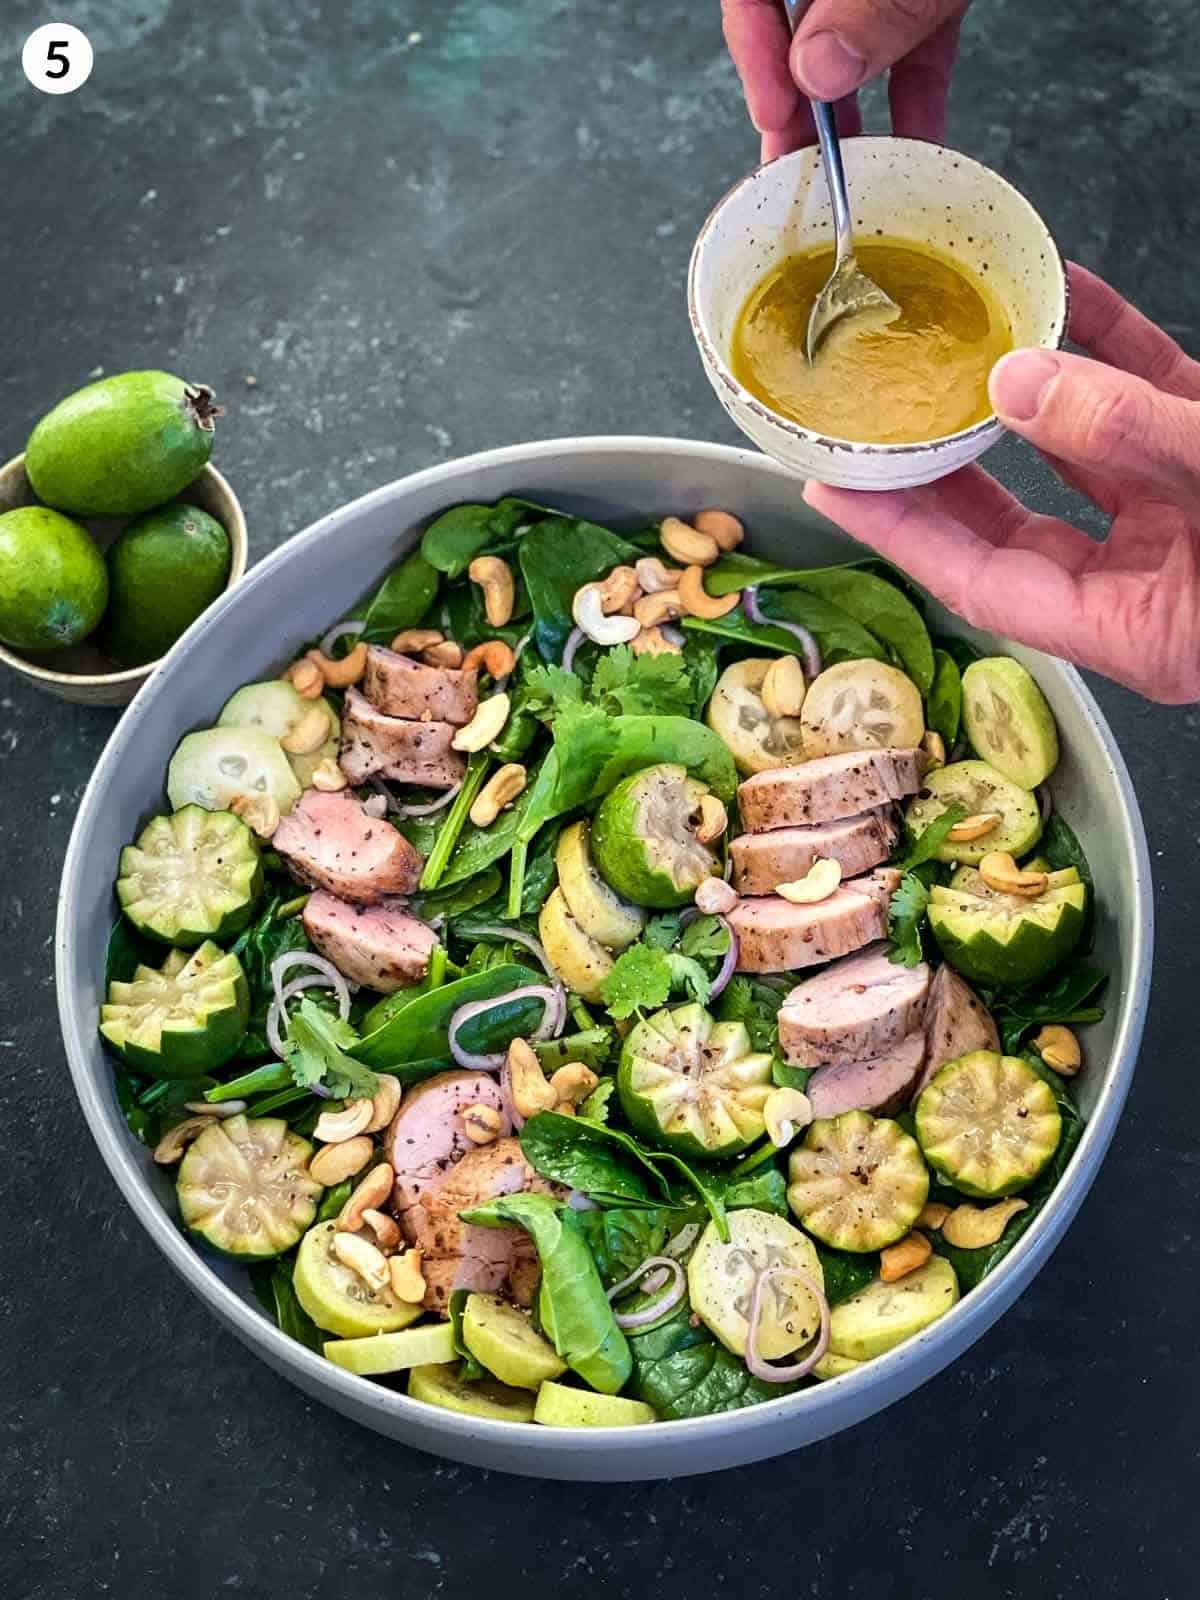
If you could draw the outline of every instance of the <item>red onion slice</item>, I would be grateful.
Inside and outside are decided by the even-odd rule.
[[[747,1369],[760,1380],[771,1383],[793,1382],[808,1375],[828,1350],[830,1331],[830,1307],[823,1290],[809,1274],[793,1268],[776,1266],[759,1271],[756,1278],[750,1306],[744,1359]],[[799,1282],[819,1303],[820,1327],[809,1353],[800,1361],[787,1366],[774,1365],[759,1354],[756,1345],[766,1286],[771,1279],[785,1277]]]
[[[759,604],[756,586],[751,585],[742,591],[742,605],[746,616],[756,624],[783,629],[796,637],[803,647],[802,657],[805,674],[810,683],[822,670],[822,655],[816,640],[812,633],[800,624],[773,618],[764,614]]]
[[[575,654],[587,636],[581,628],[577,626],[572,629],[565,642],[561,664],[564,671],[573,671],[573,665]]]
[[[341,622],[336,624],[327,631],[320,640],[319,649],[322,654],[331,658],[334,646],[342,637],[357,636],[363,632],[365,625],[363,620]]]
[[[431,816],[443,810],[454,800],[462,786],[460,782],[453,785],[435,800],[431,802],[414,804],[399,801],[391,790],[386,787],[380,780],[373,780],[387,797],[391,814],[402,819]]]
[[[716,976],[713,981],[709,999],[717,998],[723,991],[736,971],[740,951],[739,940],[734,928],[725,915],[718,914],[717,919],[728,932],[729,946]]]
[[[347,981],[332,961],[325,957],[309,951],[291,951],[279,956],[270,966],[272,985],[276,1003],[283,1005],[283,978],[285,973],[296,967],[305,967],[313,969],[324,976],[326,986],[334,990],[338,1000],[339,1014],[342,1021],[348,1020],[351,1006],[350,991]]]
[[[489,1072],[503,1069],[507,1059],[507,1052],[476,1053],[465,1050],[457,1042],[458,1033],[466,1022],[495,1008],[525,998],[536,998],[543,1002],[544,1008],[542,1020],[529,1038],[532,1042],[541,1042],[557,1036],[565,1021],[565,995],[560,986],[542,985],[525,985],[503,995],[462,1005],[452,1015],[448,1031],[449,1049],[455,1061],[464,1068]]]
[[[636,1312],[613,1314],[617,1326],[623,1329],[632,1329],[649,1325],[674,1308],[684,1296],[686,1285],[686,1275],[680,1262],[667,1255],[648,1257],[629,1275],[612,1286],[606,1293],[610,1303],[636,1285],[641,1284],[645,1290],[650,1291],[650,1280],[657,1270],[664,1270],[674,1280],[664,1294]],[[667,1280],[655,1278],[655,1286]]]
[[[1052,795],[1047,784],[1042,784],[1036,790],[1042,826],[1046,827],[1053,814],[1054,808]]]

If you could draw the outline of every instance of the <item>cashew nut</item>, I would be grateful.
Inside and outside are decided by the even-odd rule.
[[[233,796],[229,803],[229,809],[243,820],[258,837],[268,839],[272,837],[280,822],[279,805],[269,793],[241,793]],[[329,725],[327,717],[322,713],[327,730]]]
[[[1003,852],[992,852],[985,855],[980,862],[978,870],[986,885],[997,892],[1014,894],[1022,897],[1033,898],[1043,893],[1048,885],[1048,875],[1045,871],[1020,869],[1011,854]]]
[[[500,767],[492,776],[477,796],[469,811],[469,819],[476,827],[485,828],[492,824],[503,809],[509,805],[524,791],[527,781],[526,767],[518,763],[509,763]]]
[[[558,1098],[557,1092],[546,1079],[535,1054],[526,1041],[516,1037],[510,1044],[507,1056],[513,1104],[521,1117],[530,1118],[540,1111],[555,1108]]]
[[[692,524],[696,530],[714,539],[722,551],[728,552],[735,548],[743,541],[745,534],[744,526],[738,518],[727,512],[716,509],[706,509],[695,515]]]
[[[374,1292],[383,1293],[389,1286],[389,1261],[377,1247],[361,1236],[345,1232],[335,1232],[331,1241],[331,1251],[341,1263],[352,1271]]]
[[[641,590],[636,571],[632,566],[623,565],[615,567],[597,586],[601,597],[602,608],[606,614],[626,612],[639,597]]]
[[[918,1269],[928,1260],[932,1253],[931,1243],[924,1233],[912,1232],[896,1243],[882,1250],[880,1256],[880,1279],[886,1283],[896,1282]]]
[[[982,837],[995,830],[1002,820],[1002,814],[994,812],[984,812],[967,816],[951,828],[947,837],[952,842],[970,842]]]
[[[945,766],[947,756],[945,743],[941,735],[934,730],[928,729],[922,739],[921,747],[929,758],[929,770]]]
[[[444,641],[444,635],[440,630],[432,629],[412,628],[401,631],[392,639],[390,648],[395,652],[403,654],[416,655]]]
[[[477,645],[467,652],[461,663],[463,670],[484,670],[494,681],[510,676],[515,665],[515,654],[511,647],[501,639],[492,639]]]
[[[660,532],[661,543],[670,555],[685,566],[695,565],[706,566],[716,562],[720,553],[720,548],[715,538],[710,534],[698,531],[678,517],[666,517],[661,525]]]
[[[282,676],[291,683],[301,697],[309,700],[319,698],[324,691],[325,681],[320,669],[315,662],[304,658],[291,664]]]
[[[402,1236],[400,1228],[393,1217],[374,1208],[366,1208],[362,1214],[362,1221],[370,1227],[375,1236],[376,1245],[383,1251],[388,1252],[394,1251],[401,1242]]]
[[[605,613],[599,585],[591,582],[575,592],[572,603],[572,615],[576,624],[592,642],[605,646],[630,643],[640,630],[641,624],[634,618],[615,613],[611,615]]]
[[[941,1202],[928,1201],[916,1219],[916,1225],[921,1228],[929,1229],[935,1231],[940,1230],[947,1217],[951,1214],[951,1207]]]
[[[1021,1211],[1027,1208],[1028,1202],[1018,1198],[1010,1198],[985,1208],[967,1204],[957,1206],[944,1221],[941,1229],[942,1237],[953,1246],[966,1249],[982,1248],[996,1243],[1002,1235],[1010,1220]]]
[[[314,1138],[324,1144],[337,1144],[353,1138],[366,1131],[373,1117],[373,1103],[371,1098],[356,1098],[345,1102],[339,1111],[326,1110],[320,1114],[314,1128]]]
[[[779,656],[768,668],[760,686],[760,696],[770,718],[798,717],[801,712],[806,692],[806,682],[801,664],[793,654]]]
[[[328,712],[323,704],[314,704],[288,732],[281,736],[279,742],[282,749],[289,754],[311,754],[330,738],[331,725]]]
[[[248,1102],[243,1100],[232,1100],[221,1102],[202,1101],[185,1102],[184,1109],[199,1116],[207,1116],[221,1120],[245,1113],[248,1107]]]
[[[776,1088],[768,1095],[763,1108],[764,1123],[769,1137],[776,1148],[781,1149],[791,1143],[800,1130],[808,1126],[813,1120],[812,1106],[807,1096],[795,1088]]]
[[[483,594],[485,613],[488,623],[494,627],[504,626],[511,620],[515,602],[515,585],[512,571],[507,562],[496,556],[481,556],[473,560],[468,567],[468,577],[479,586]]]
[[[347,787],[347,780],[337,761],[331,757],[320,762],[313,770],[311,776],[311,786],[322,792],[337,792]]]
[[[736,591],[719,598],[708,595],[703,585],[703,568],[699,565],[692,565],[686,568],[679,581],[677,591],[684,611],[689,615],[704,619],[713,620],[726,615],[740,604],[741,594]]]
[[[722,878],[711,876],[704,879],[695,891],[694,902],[698,910],[708,915],[725,915],[733,909],[738,902],[738,895],[731,885]]]
[[[343,1142],[323,1146],[309,1161],[309,1173],[315,1181],[328,1188],[356,1175],[363,1170],[374,1154],[374,1144],[368,1136],[363,1134]]]
[[[206,1115],[189,1117],[168,1130],[152,1152],[155,1163],[162,1165],[173,1165],[181,1160],[187,1146],[215,1121],[214,1117]]]
[[[426,648],[422,653],[422,659],[425,664],[438,668],[455,669],[461,667],[464,657],[463,646],[452,640],[444,640]]]
[[[391,1074],[379,1074],[378,1087],[372,1099],[372,1117],[363,1132],[372,1133],[380,1131],[390,1123],[399,1108],[403,1092],[400,1080]]]
[[[555,1071],[548,1081],[557,1098],[557,1108],[561,1111],[564,1105],[574,1108],[599,1084],[599,1076],[584,1063],[572,1062],[564,1065]]]
[[[345,1203],[336,1220],[337,1230],[354,1233],[362,1227],[366,1211],[380,1207],[391,1195],[395,1173],[389,1163],[385,1161],[372,1168],[354,1190]]]
[[[678,591],[674,589],[664,589],[643,596],[633,604],[633,615],[644,629],[656,626],[665,621],[674,621],[680,616],[683,608]]]
[[[838,888],[841,881],[841,863],[833,858],[817,858],[803,879],[777,884],[776,892],[792,904],[814,904],[829,898]]]
[[[710,793],[706,793],[699,800],[699,819],[694,831],[699,843],[709,844],[723,835],[727,825],[727,816],[726,809],[718,797]]]
[[[496,1107],[480,1102],[466,1107],[462,1113],[463,1132],[469,1141],[478,1146],[483,1146],[494,1142],[499,1138],[503,1124],[502,1114]]]
[[[408,1304],[418,1304],[423,1300],[426,1290],[425,1280],[422,1273],[422,1251],[410,1249],[399,1255],[391,1257],[389,1263],[389,1280],[391,1291],[396,1298]]]
[[[647,595],[674,588],[681,574],[681,569],[666,567],[658,557],[643,557],[635,563],[635,572],[641,589]]]
[[[368,645],[362,640],[343,658],[335,660],[325,656],[318,650],[309,650],[305,657],[319,668],[326,686],[338,688],[348,687],[358,682],[365,672],[368,656]]]
[[[510,696],[502,692],[493,695],[480,702],[471,721],[457,730],[452,740],[452,748],[458,751],[473,753],[483,749],[497,738],[508,720],[510,709]]]
[[[1043,1026],[1033,1041],[1045,1064],[1061,1076],[1075,1076],[1082,1066],[1082,1056],[1079,1041],[1071,1029],[1061,1024]]]
[[[630,647],[635,655],[648,654],[682,654],[682,645],[665,633],[661,627],[655,626],[642,629],[632,641]]]

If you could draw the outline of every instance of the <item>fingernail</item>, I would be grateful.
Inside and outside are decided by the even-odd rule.
[[[1044,351],[1027,350],[1013,352],[1003,357],[992,369],[989,380],[989,393],[996,412],[1019,421],[1030,421],[1037,415],[1047,388],[1060,371],[1056,356]]]
[[[836,100],[854,91],[864,79],[867,62],[834,31],[823,31],[797,43],[793,63],[793,72],[800,84],[812,97],[828,101]]]

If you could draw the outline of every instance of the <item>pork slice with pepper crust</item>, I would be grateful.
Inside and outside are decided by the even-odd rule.
[[[798,765],[761,772],[743,781],[738,788],[738,806],[743,825],[750,833],[830,822],[857,815],[902,799],[918,792],[929,758],[919,749],[886,748],[825,756]]]
[[[828,899],[812,904],[794,904],[782,897],[773,895],[741,900],[727,915],[739,941],[737,971],[749,973],[770,973],[797,970],[834,960],[886,936],[890,898],[899,881],[900,873],[893,868],[884,868],[842,884]]]
[[[775,829],[764,833],[748,833],[732,840],[729,848],[733,866],[731,882],[741,895],[772,894],[779,884],[803,878],[818,859],[834,859],[840,864],[843,880],[855,877],[886,861],[898,839],[898,828],[890,806],[828,823]]]
[[[471,721],[478,706],[478,672],[474,669],[437,668],[420,663],[410,657],[378,645],[368,647],[367,663],[361,692],[375,708],[389,716],[419,720],[431,720],[461,726]]]
[[[451,746],[458,729],[448,722],[435,720],[415,720],[389,716],[378,710],[353,687],[347,691],[343,711],[339,764],[348,781],[356,785],[374,776],[435,789],[448,789],[461,781],[465,773],[465,757]]]
[[[420,982],[428,970],[430,954],[438,939],[433,929],[406,911],[402,902],[383,902],[370,906],[355,905],[321,889],[310,896],[301,918],[311,943],[350,981],[385,995]]]
[[[370,816],[354,796],[346,791],[328,792],[306,789],[290,813],[281,819],[271,842],[298,881],[325,890],[331,894],[359,904],[374,904],[388,897],[410,893],[416,887],[424,862],[422,855],[391,823]]]
[[[831,963],[827,968],[797,985],[787,996],[778,1013],[779,1041],[787,1061],[801,1067],[817,1067],[834,1062],[854,1062],[882,1055],[921,1028],[932,974],[924,962],[909,968],[890,962],[887,944],[880,943]]]

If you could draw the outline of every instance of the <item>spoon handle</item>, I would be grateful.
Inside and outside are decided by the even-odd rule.
[[[838,267],[853,253],[851,219],[847,191],[833,104],[815,100],[811,102],[829,193],[834,222],[836,245],[836,260]]]

